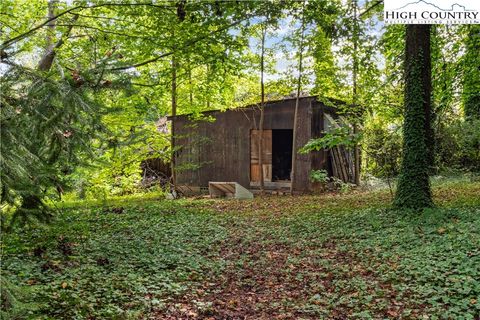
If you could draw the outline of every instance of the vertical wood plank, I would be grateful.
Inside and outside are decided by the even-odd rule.
[[[261,178],[261,172],[260,170],[258,148],[259,143],[260,131],[258,130],[251,130],[250,141],[250,180],[255,182],[259,182]],[[272,177],[272,130],[263,130],[263,146],[262,150],[263,162],[263,168],[264,181],[271,181]]]

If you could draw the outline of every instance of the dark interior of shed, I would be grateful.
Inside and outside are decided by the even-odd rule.
[[[290,180],[290,174],[292,162],[292,153],[293,131],[292,129],[273,129],[272,132],[272,181]]]

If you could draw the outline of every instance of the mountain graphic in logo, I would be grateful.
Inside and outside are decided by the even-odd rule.
[[[422,5],[422,4],[441,11],[476,11],[474,10],[468,9],[464,6],[460,4],[456,3],[452,4],[450,8],[447,9],[441,8],[434,4],[430,2],[423,0],[419,0],[412,2],[408,3],[401,7],[397,9],[395,9],[396,11],[404,9],[410,6],[415,6]]]

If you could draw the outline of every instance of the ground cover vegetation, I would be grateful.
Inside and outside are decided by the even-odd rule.
[[[433,190],[434,201],[440,205],[419,215],[415,211],[387,209],[392,197],[387,190],[358,193],[294,197],[263,197],[248,202],[242,201],[182,200],[173,202],[160,199],[115,201],[104,205],[79,203],[65,207],[51,225],[35,225],[4,237],[2,259],[2,287],[11,283],[18,284],[15,301],[9,296],[2,297],[3,315],[13,319],[35,318],[44,319],[137,319],[241,319],[245,317],[259,319],[343,319],[347,318],[364,319],[476,319],[480,311],[480,289],[478,279],[480,260],[479,184],[463,181],[435,183]]]

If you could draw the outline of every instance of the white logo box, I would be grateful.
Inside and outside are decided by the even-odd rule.
[[[386,24],[480,24],[480,0],[384,0],[384,19]]]

